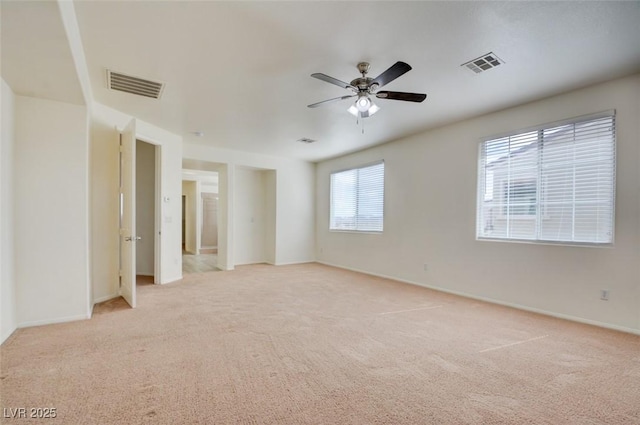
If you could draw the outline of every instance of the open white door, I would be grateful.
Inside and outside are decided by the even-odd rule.
[[[136,307],[136,241],[139,239],[136,235],[135,208],[135,166],[136,162],[135,153],[135,120],[132,120],[125,128],[120,135],[120,294],[132,307]]]

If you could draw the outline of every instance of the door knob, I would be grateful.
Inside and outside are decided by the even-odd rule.
[[[137,241],[142,239],[143,238],[138,236],[132,237],[134,236],[127,236],[129,237],[125,237],[125,241]]]

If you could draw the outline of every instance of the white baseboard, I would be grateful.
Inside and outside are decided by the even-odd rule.
[[[176,277],[172,277],[164,280],[165,281],[160,282],[160,284],[166,284],[178,281],[183,279],[183,275],[181,273],[180,275]]]
[[[284,262],[275,263],[274,265],[278,266],[295,265],[300,264],[304,264],[313,263],[317,261],[315,260],[301,260],[303,261]]]
[[[570,315],[544,310],[523,305],[470,294],[463,292],[451,290],[444,288],[391,276],[371,272],[359,269],[344,266],[322,261],[315,261],[318,263],[338,268],[392,280],[455,295],[471,299],[488,302],[494,304],[505,306],[521,310],[558,318],[571,321],[595,326],[637,335],[640,335],[640,329],[636,329]]]
[[[267,264],[267,262],[263,260],[258,260],[260,261],[239,262],[235,263],[234,266],[234,267],[239,266],[254,265],[263,264]]]
[[[93,302],[94,305],[100,303],[116,298],[120,296],[120,295],[116,293],[117,294],[112,294],[94,299]]]
[[[226,267],[222,265],[218,265],[215,267],[222,271],[231,271],[235,270],[235,266],[229,267],[231,268],[226,268]]]
[[[279,262],[281,263],[276,262],[272,262],[265,260],[263,261],[252,262],[246,263],[236,263],[235,266],[256,265],[261,264],[265,264],[277,266],[295,265],[298,264],[306,264],[316,262],[315,260],[305,260],[301,261],[285,262]]]
[[[77,315],[75,316],[70,316],[59,318],[49,319],[45,319],[33,321],[23,322],[18,324],[18,328],[23,328],[37,326],[69,322],[74,321],[90,319],[87,315]]]
[[[13,327],[10,329],[6,331],[9,332],[5,335],[0,336],[0,345],[9,339],[9,337],[11,337],[17,328],[18,327]]]

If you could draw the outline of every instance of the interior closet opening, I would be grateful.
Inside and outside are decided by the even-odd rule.
[[[136,233],[140,239],[136,241],[135,247],[136,251],[136,284],[153,284],[156,280],[155,272],[156,268],[156,239],[157,233],[156,228],[157,202],[156,160],[157,156],[157,146],[140,140],[136,140],[136,155],[135,206]]]

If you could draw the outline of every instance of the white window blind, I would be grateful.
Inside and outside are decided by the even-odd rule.
[[[614,226],[615,170],[615,117],[613,111],[600,115],[574,120],[483,142],[480,146],[477,219],[477,238],[482,239],[504,239],[585,244],[608,244],[613,242]]]
[[[330,177],[330,230],[366,231],[379,232],[383,231],[384,193],[384,161],[374,164],[352,169],[332,173]]]

